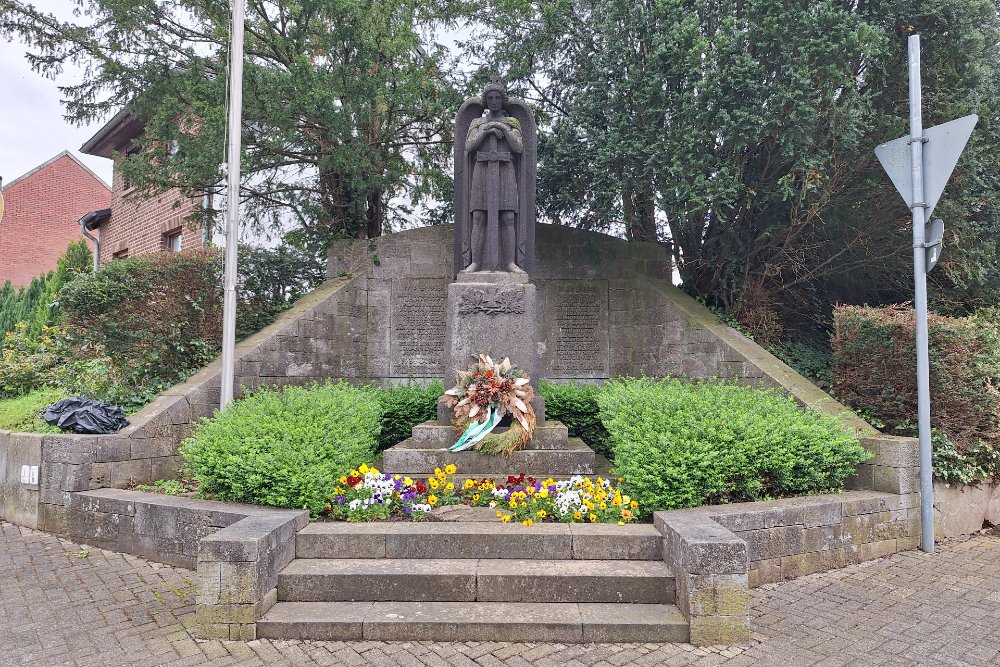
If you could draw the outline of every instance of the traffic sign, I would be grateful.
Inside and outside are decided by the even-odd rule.
[[[926,272],[930,272],[937,263],[941,255],[943,248],[943,242],[944,224],[942,219],[936,219],[925,225]]]
[[[976,113],[923,130],[925,144],[923,150],[923,160],[925,219],[929,218],[978,120]],[[905,136],[878,146],[875,150],[878,159],[908,207],[912,208],[915,203],[912,194],[911,159],[910,136]]]

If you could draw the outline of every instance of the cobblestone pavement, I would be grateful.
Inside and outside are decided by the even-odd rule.
[[[186,630],[194,621],[194,572],[153,563],[131,556],[78,545],[47,534],[0,522],[0,665],[74,666],[289,665],[413,665],[507,667],[530,665],[587,666],[633,665],[820,666],[873,665],[1000,665],[1000,537],[985,535],[941,544],[933,557],[914,551],[840,570],[763,587],[752,592],[752,645],[745,648],[698,648],[681,644],[618,644],[584,645],[490,643],[195,641]]]

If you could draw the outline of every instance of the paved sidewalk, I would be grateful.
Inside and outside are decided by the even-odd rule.
[[[289,665],[361,665],[522,667],[526,665],[591,666],[633,665],[820,666],[873,665],[1000,665],[1000,537],[983,535],[942,544],[933,557],[912,551],[857,566],[764,587],[751,593],[753,645],[740,648],[699,648],[676,644],[642,644],[562,645],[556,644],[361,642],[198,642],[186,630],[194,621],[194,572],[152,563],[130,556],[77,545],[50,535],[0,522],[0,665],[74,666]]]

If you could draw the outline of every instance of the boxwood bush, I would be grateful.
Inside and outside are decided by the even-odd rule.
[[[567,425],[570,437],[579,437],[597,453],[613,460],[613,454],[608,432],[600,420],[597,397],[602,388],[597,385],[571,383],[565,384],[539,380],[538,390],[545,400],[546,418],[560,421]]]
[[[839,490],[858,464],[871,456],[859,443],[858,439],[835,421],[816,412],[802,409],[791,399],[776,391],[747,388],[728,381],[711,380],[694,382],[676,379],[631,378],[609,381],[598,395],[601,419],[610,433],[616,470],[646,516],[653,511],[718,503],[747,501]]]
[[[197,481],[202,493],[221,500],[281,507],[308,509],[314,516],[325,508],[330,491],[340,476],[363,463],[372,461],[376,453],[383,406],[370,388],[356,388],[344,382],[328,383],[302,387],[288,387],[282,390],[262,390],[229,406],[226,411],[200,424],[192,435],[182,443],[181,452],[189,472]]]
[[[378,396],[383,408],[382,424],[379,439],[379,449],[383,450],[396,444],[409,437],[413,426],[437,417],[437,400],[443,393],[444,389],[442,381],[433,381],[426,388],[416,384],[394,385],[387,388],[378,390]]]

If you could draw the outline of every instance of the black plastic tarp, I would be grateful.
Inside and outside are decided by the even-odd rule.
[[[81,434],[112,434],[129,425],[121,408],[101,401],[79,396],[62,399],[51,405],[45,410],[43,417],[48,424],[57,426],[63,430]]]

